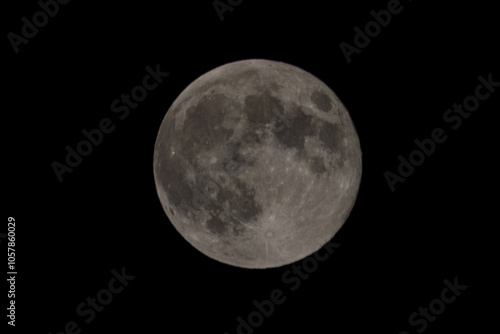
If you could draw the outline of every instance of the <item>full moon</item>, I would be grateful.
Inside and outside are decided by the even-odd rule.
[[[168,218],[184,239],[206,256],[229,265],[245,268],[269,268],[282,266],[303,259],[318,250],[334,236],[349,216],[357,196],[362,172],[361,150],[357,133],[349,113],[334,92],[315,76],[297,67],[281,62],[257,59],[234,62],[219,67],[201,76],[189,85],[173,103],[163,120],[156,139],[153,162],[154,178],[159,199]]]

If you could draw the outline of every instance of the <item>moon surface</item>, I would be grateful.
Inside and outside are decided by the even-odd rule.
[[[158,195],[165,212],[177,231],[193,246],[208,257],[229,265],[245,268],[269,268],[282,266],[302,259],[315,252],[331,239],[344,223],[351,211],[357,196],[362,172],[361,150],[357,133],[347,110],[331,89],[311,74],[295,66],[275,61],[255,59],[235,62],[221,66],[203,75],[190,84],[173,103],[162,122],[155,144],[153,164],[155,182]]]

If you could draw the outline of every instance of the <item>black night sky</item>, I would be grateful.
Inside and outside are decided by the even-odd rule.
[[[496,133],[500,88],[498,18],[492,2],[455,2],[438,5],[431,1],[314,1],[210,0],[194,2],[122,1],[24,1],[4,3],[4,75],[3,120],[4,146],[4,220],[0,232],[6,234],[9,216],[15,219],[16,282],[15,287],[15,327],[7,324],[9,284],[2,284],[2,318],[8,333],[119,333],[123,332],[246,333],[455,333],[459,331],[486,333],[496,328],[494,263],[497,194]],[[214,68],[230,62],[254,58],[276,60],[298,66],[325,82],[346,106],[357,130],[363,155],[363,172],[358,198],[348,220],[331,242],[340,245],[308,275],[294,273],[292,265],[266,270],[251,270],[229,266],[208,258],[186,242],[167,219],[156,193],[152,164],[154,145],[160,124],[173,101],[195,79]],[[74,149],[87,133],[97,128],[104,129],[100,142],[59,179],[54,170],[54,161],[66,166],[67,147]],[[142,83],[145,75],[158,68],[164,72],[144,100],[121,112],[113,112],[112,103]],[[259,322],[254,302],[268,300],[277,288],[283,293],[281,304],[274,303],[272,313]],[[4,277],[9,279],[7,249],[8,239],[0,233]],[[98,295],[107,304],[88,304]],[[428,154],[422,153],[418,143],[427,143]],[[248,324],[239,328],[239,316]]]

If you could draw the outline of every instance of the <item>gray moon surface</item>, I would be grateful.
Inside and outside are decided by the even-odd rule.
[[[172,104],[161,124],[155,145],[153,162],[154,178],[159,199],[168,218],[185,240],[208,257],[229,265],[245,268],[269,268],[282,266],[303,259],[318,250],[336,234],[350,214],[358,193],[362,169],[361,151],[358,136],[349,113],[333,91],[313,75],[295,66],[275,61],[253,59],[230,63],[219,67],[203,75],[190,84]]]

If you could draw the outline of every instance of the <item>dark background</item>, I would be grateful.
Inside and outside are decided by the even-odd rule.
[[[80,324],[83,333],[138,332],[236,333],[236,318],[255,310],[251,301],[266,299],[275,287],[286,291],[287,299],[255,333],[354,333],[373,332],[396,333],[410,328],[408,316],[440,295],[444,279],[457,280],[469,288],[426,329],[426,333],[485,332],[496,327],[494,260],[494,229],[498,223],[496,177],[497,134],[498,90],[454,132],[442,120],[444,111],[475,92],[479,74],[500,81],[498,42],[498,20],[492,2],[455,2],[439,5],[431,1],[401,1],[404,8],[348,65],[338,45],[343,41],[353,45],[354,26],[362,27],[372,19],[369,11],[385,9],[388,1],[294,1],[245,0],[221,22],[210,1],[190,2],[131,1],[127,2],[72,1],[60,7],[59,13],[15,54],[8,40],[4,38],[4,90],[3,105],[4,161],[4,232],[7,216],[17,221],[17,332],[59,333],[71,319]],[[290,266],[265,270],[250,270],[228,266],[206,257],[187,243],[168,221],[156,194],[151,163],[158,128],[170,105],[186,86],[202,74],[225,63],[250,58],[261,58],[291,63],[315,75],[331,87],[349,111],[359,135],[363,154],[363,174],[357,202],[347,222],[333,240],[342,246],[292,293],[280,277]],[[50,165],[54,161],[64,162],[66,144],[74,147],[83,138],[81,130],[95,128],[102,118],[111,118],[117,128],[60,183]],[[435,127],[443,127],[449,138],[403,183],[391,192],[383,176],[387,169],[396,173],[399,154],[407,157],[415,148],[414,140],[428,138]],[[122,122],[110,110],[111,102],[142,82],[146,67],[158,65],[170,75]],[[107,286],[113,269],[123,268],[136,278],[88,325],[75,312],[77,305]],[[11,32],[20,33],[23,15],[29,18],[41,8],[33,0],[3,4],[4,37]]]

